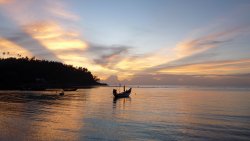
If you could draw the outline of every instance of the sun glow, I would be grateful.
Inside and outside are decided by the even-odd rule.
[[[87,47],[87,43],[79,39],[79,35],[76,33],[71,32],[69,33],[62,28],[57,24],[54,22],[45,22],[41,23],[36,23],[29,25],[25,26],[25,30],[34,38],[36,39],[46,47],[51,50],[55,51],[56,50],[70,50],[74,49],[85,50]]]

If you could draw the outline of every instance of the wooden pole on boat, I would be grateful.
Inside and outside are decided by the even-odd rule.
[[[121,85],[119,82],[119,92],[120,94],[120,89]]]

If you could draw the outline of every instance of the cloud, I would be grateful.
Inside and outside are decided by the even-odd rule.
[[[43,44],[49,49],[53,51],[58,50],[72,50],[74,49],[83,50],[87,48],[87,44],[83,41],[79,39],[79,34],[72,31],[66,31],[62,28],[57,23],[50,21],[41,21],[39,22],[31,23],[23,27],[26,32],[30,34],[33,38],[38,40]]]
[[[20,1],[13,0],[12,2],[5,5],[0,5],[1,7],[0,15],[1,19],[0,28],[0,35],[2,39],[1,44],[15,46],[15,48],[19,48],[19,50],[13,48],[11,52],[21,50],[26,51],[26,53],[22,52],[22,55],[25,56],[28,54],[39,58],[59,61],[76,66],[86,67],[94,73],[98,73],[100,77],[117,71],[111,70],[103,65],[96,64],[94,60],[102,57],[109,61],[111,60],[109,55],[114,55],[119,51],[116,49],[109,49],[109,53],[103,50],[100,56],[97,54],[90,54],[88,50],[88,46],[87,42],[83,39],[76,22],[80,18],[72,12],[71,12],[67,4],[62,1],[58,0],[52,1],[47,0],[41,1],[35,1],[25,0],[20,3]]]
[[[51,14],[57,17],[62,19],[74,21],[77,21],[81,18],[75,14],[71,12],[70,11],[66,5],[66,4],[61,1],[56,0],[52,2],[50,1],[47,2],[49,3],[47,8],[45,9],[51,13],[49,14]]]
[[[185,39],[176,44],[176,46],[171,49],[168,48],[170,47],[164,47],[153,52],[139,56],[129,56],[126,58],[117,63],[114,67],[119,70],[119,69],[123,71],[133,71],[134,73],[135,74],[142,71],[143,72],[147,71],[151,68],[151,72],[156,68],[167,65],[170,63],[175,62],[182,59],[206,52],[209,50],[219,47],[221,45],[232,42],[233,41],[233,37],[237,35],[241,30],[232,29],[227,31],[222,31],[208,34],[198,37],[189,39]]]
[[[221,29],[215,32],[204,33],[198,36],[193,35],[188,38],[181,41],[171,50],[166,50],[163,48],[156,52],[151,54],[150,58],[154,58],[154,60],[159,60],[161,61],[152,62],[150,67],[147,67],[139,72],[148,73],[155,73],[159,72],[164,73],[172,73],[183,74],[186,70],[186,74],[195,73],[199,74],[203,72],[203,74],[207,73],[211,73],[213,74],[221,72],[221,70],[215,68],[213,73],[211,68],[210,71],[199,70],[195,70],[191,71],[191,65],[188,69],[187,67],[184,68],[185,64],[187,66],[191,64],[200,64],[205,63],[204,66],[208,62],[214,61],[218,61],[219,56],[222,55],[217,52],[213,52],[213,50],[217,49],[226,45],[233,44],[237,37],[243,37],[241,36],[249,31],[249,26],[245,26],[241,27],[233,27],[225,29]],[[228,69],[226,73],[231,73],[236,72],[232,69]],[[183,64],[183,68],[178,68],[178,71],[176,66],[182,66]],[[241,70],[244,72],[246,70],[240,69],[237,73]],[[220,57],[220,60],[224,58]],[[244,65],[249,65],[248,63]],[[171,66],[171,71],[170,69]],[[224,68],[219,68],[222,69]]]
[[[134,69],[135,74],[140,73],[156,73],[162,68],[171,66],[186,65],[211,61],[216,61],[217,58],[223,59],[226,55],[225,51],[219,53],[215,51],[221,48],[226,50],[230,50],[230,44],[233,45],[235,41],[236,43],[238,38],[244,37],[244,35],[249,34],[249,20],[246,20],[247,14],[242,13],[242,9],[240,13],[234,14],[234,19],[230,16],[226,16],[221,20],[216,21],[216,23],[212,23],[213,26],[199,28],[198,30],[196,29],[184,39],[176,44],[172,49],[168,49],[172,47],[163,47],[150,53],[137,57],[131,57],[127,59],[122,60],[117,66],[124,70]],[[182,69],[182,73],[184,73],[186,69]],[[249,11],[249,9],[245,8],[245,10]],[[229,45],[226,49],[225,45]],[[232,71],[231,73],[236,72],[231,69]],[[249,65],[248,63],[244,65]],[[213,73],[220,72],[219,71]],[[229,14],[232,15],[232,13]]]
[[[197,37],[193,39],[187,39],[177,44],[177,45],[174,49],[175,53],[178,58],[182,58],[188,56],[194,55],[195,54],[204,52],[210,49],[215,48],[222,44],[232,41],[233,41],[233,37],[234,37],[242,31],[242,29],[240,28],[234,28],[232,29],[226,30],[203,35],[204,36]]]
[[[133,76],[132,79],[128,80],[121,80],[119,81],[117,77],[113,76],[112,76],[104,81],[111,85],[118,85],[119,83],[129,85],[162,85],[166,86],[171,85],[183,85],[188,86],[186,85],[197,86],[227,86],[246,87],[250,87],[250,75],[248,72],[247,74],[243,74],[225,75],[188,75],[168,74],[156,74],[152,75],[148,74],[144,75],[143,74],[139,75],[139,74]]]
[[[41,1],[27,0],[20,1],[14,0],[0,0],[1,12],[0,14],[1,18],[0,28],[1,44],[5,46],[10,45],[20,49],[22,48],[27,54],[31,54],[39,57],[43,57],[47,59],[58,60],[74,65],[87,67],[102,76],[106,76],[112,74],[119,74],[119,78],[131,77],[136,74],[147,73],[150,75],[157,73],[186,73],[198,73],[202,72],[215,74],[221,72],[224,68],[227,73],[239,73],[246,72],[249,66],[248,62],[234,62],[232,59],[232,65],[225,62],[215,62],[207,58],[213,58],[213,54],[207,54],[212,50],[216,49],[223,45],[233,43],[237,37],[240,37],[241,33],[246,31],[247,26],[238,26],[230,25],[224,26],[225,23],[216,23],[216,27],[201,29],[199,34],[191,34],[171,47],[163,47],[148,53],[139,55],[133,51],[133,47],[122,45],[109,46],[101,45],[95,45],[99,43],[90,44],[84,39],[82,34],[78,31],[78,22],[81,18],[72,12],[70,5],[60,0],[45,0]],[[3,19],[1,15],[6,16]],[[197,58],[202,60],[196,61]],[[241,66],[241,69],[236,69]],[[227,23],[231,20],[230,18]]]
[[[5,26],[0,25],[0,37],[2,44],[1,48],[2,50],[6,50],[5,49],[9,50],[11,52],[15,52],[15,48],[16,49],[17,53],[22,55],[26,55],[31,56],[29,55],[34,55],[37,57],[45,57],[45,56],[39,56],[42,54],[46,54],[46,58],[47,57],[51,58],[51,59],[59,61],[60,59],[52,52],[51,52],[43,45],[37,40],[33,38],[30,34],[25,31],[19,26],[15,24],[12,20],[7,18],[8,17],[2,17],[2,20],[11,24],[14,27],[10,28]],[[11,46],[7,48],[6,47],[6,45]],[[25,51],[21,51],[22,48]],[[6,48],[4,49],[2,49],[2,48]]]
[[[12,2],[14,0],[0,0],[0,4],[7,4]]]
[[[21,2],[17,0],[1,0],[0,2],[2,10],[4,10],[6,15],[14,20],[20,24],[26,24],[30,22],[30,21],[43,20],[49,20],[54,19],[52,20],[60,21],[65,20],[63,21],[72,22],[77,21],[81,18],[80,17],[72,12],[71,11],[68,5],[68,4],[63,1],[59,0],[52,0],[54,1],[48,0],[37,1],[31,0],[22,0],[22,2]]]
[[[1,57],[20,57],[19,55],[21,55],[21,57],[26,57],[25,56],[31,57],[32,55],[32,53],[28,50],[25,49],[10,41],[3,38],[0,38],[1,55]],[[2,53],[4,52],[9,54],[6,54],[6,56],[3,56]]]
[[[233,43],[235,39],[241,35],[248,30],[248,27],[241,27],[239,28],[233,28],[226,30],[203,35],[195,38],[187,39],[178,43],[176,47],[173,49],[172,56],[172,60],[160,64],[143,70],[143,72],[151,73],[155,73],[159,72],[163,73],[190,74],[214,74],[218,73],[218,74],[222,73],[225,68],[227,74],[230,73],[240,73],[241,70],[243,74],[246,70],[242,68],[236,68],[240,65],[237,63],[245,60],[239,58],[235,60],[221,60],[222,58],[218,61],[219,55],[221,55],[217,52],[212,51],[226,44],[226,45]],[[223,67],[219,67],[214,64],[220,64],[226,62],[230,62],[233,64]],[[241,65],[246,65],[247,68],[250,64],[246,63],[242,63]],[[235,64],[236,70],[232,69]],[[208,69],[210,70],[205,70]]]
[[[124,46],[112,46],[108,47],[100,46],[91,46],[89,51],[96,54],[98,57],[95,59],[94,60],[95,63],[106,67],[111,67],[112,69],[112,65],[116,64],[118,62],[128,55],[128,51],[130,47]]]
[[[12,3],[1,6],[2,10],[0,15],[4,19],[0,18],[5,22],[0,24],[0,28],[1,32],[0,34],[3,39],[7,40],[13,44],[15,44],[21,48],[28,50],[30,53],[39,58],[43,58],[60,61],[68,61],[67,56],[75,56],[82,59],[81,62],[85,62],[86,58],[83,57],[83,51],[87,48],[87,44],[81,37],[81,36],[73,26],[69,27],[65,26],[65,23],[61,21],[61,19],[65,20],[72,25],[73,25],[78,16],[70,12],[64,2],[56,0],[52,1],[44,0],[46,1],[35,1],[25,0],[20,3],[19,1],[13,0]],[[80,60],[76,60],[77,64],[79,64],[78,61]],[[71,63],[75,63],[72,60]]]
[[[250,72],[250,59],[240,59],[238,60],[213,61],[207,62],[194,63],[178,65],[172,65],[166,66],[162,68],[158,68],[158,71],[156,71],[161,73],[180,74],[233,74],[246,73]]]

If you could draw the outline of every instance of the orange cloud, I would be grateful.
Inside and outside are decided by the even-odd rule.
[[[69,10],[69,7],[62,1],[51,1],[47,0],[41,1],[36,1],[26,0],[21,2],[13,0],[13,4],[3,6],[3,11],[5,11],[6,16],[12,20],[33,38],[43,45],[48,51],[50,51],[63,61],[67,63],[79,66],[83,65],[100,74],[104,77],[107,75],[119,73],[119,76],[125,78],[142,71],[151,68],[190,56],[204,52],[217,47],[221,44],[228,41],[239,33],[239,29],[234,29],[222,31],[221,29],[212,33],[210,28],[206,31],[202,30],[203,34],[197,37],[192,36],[179,42],[171,48],[169,47],[163,47],[147,54],[135,57],[125,52],[125,56],[120,57],[120,54],[106,54],[98,60],[100,63],[95,62],[94,57],[87,58],[84,53],[88,47],[87,43],[82,39],[80,34],[76,31],[77,29],[69,30],[65,24],[61,22],[61,19],[67,20],[68,24],[73,25],[76,23],[73,23],[81,18]],[[238,64],[234,67],[233,65],[221,66],[216,70],[214,66],[216,64],[189,64],[191,65],[181,66],[174,68],[170,68],[162,70],[159,72],[184,73],[185,71],[188,73],[198,73],[202,70],[207,73],[219,73],[222,68],[230,70],[231,73],[234,68],[236,73]],[[12,0],[0,0],[0,4],[9,3]],[[18,47],[21,48],[25,50],[25,47]],[[13,42],[8,44],[14,44]],[[245,65],[242,62],[241,65]]]
[[[203,52],[216,47],[221,44],[229,41],[230,37],[239,32],[235,29],[232,30],[226,31],[213,33],[199,37],[190,39],[186,39],[176,44],[176,46],[171,49],[169,49],[166,47],[164,47],[155,51],[140,57],[132,58],[132,59],[128,57],[117,64],[117,67],[123,69],[127,69],[131,68],[136,70],[140,70],[156,66],[162,64],[163,64],[176,60],[199,53]]]
[[[0,4],[6,4],[12,2],[14,0],[0,0]]]
[[[177,43],[175,47],[171,49],[164,47],[160,49],[140,57],[129,57],[125,58],[119,62],[115,65],[114,64],[114,68],[119,70],[120,69],[123,71],[130,72],[134,74],[138,73],[142,71],[162,65],[166,65],[171,62],[175,61],[201,53],[205,52],[211,49],[218,47],[222,44],[231,41],[231,39],[239,34],[244,29],[242,28],[233,28],[233,29],[217,32],[212,33],[197,37],[193,37],[189,39],[186,39]],[[200,66],[186,66],[182,68],[181,67],[173,69],[162,70],[159,72],[164,73],[196,73],[200,73],[200,68],[198,67],[206,67],[203,65],[204,66],[198,65]],[[212,74],[219,73],[220,73],[220,70],[216,71],[217,70],[213,69],[213,73],[212,70],[206,73],[212,73]],[[229,70],[229,65],[228,68]]]
[[[87,48],[87,44],[84,41],[80,40],[77,33],[69,32],[66,31],[57,24],[54,22],[36,22],[38,23],[34,23],[24,26],[24,30],[28,33],[35,39],[36,39],[45,46],[49,49],[53,51],[60,50],[70,50],[74,49],[83,50]]]
[[[86,67],[91,68],[92,64],[90,59],[85,56],[84,57],[84,52],[87,47],[88,46],[86,42],[80,39],[80,35],[76,32],[70,31],[68,31],[55,22],[50,21],[48,22],[42,22],[32,23],[23,27],[25,31],[31,35],[32,37],[38,41],[49,50],[54,53],[57,57],[65,63],[74,65],[75,66],[82,66]]]
[[[76,21],[80,19],[79,16],[76,15],[69,11],[65,5],[65,3],[60,2],[62,1],[58,2],[60,1],[55,1],[51,3],[51,1],[49,1],[50,3],[48,7],[46,8],[47,10],[48,11],[53,15],[57,17],[69,20]]]
[[[79,18],[78,16],[70,12],[67,7],[65,3],[61,1],[50,1],[46,0],[44,1],[24,1],[21,3],[17,1],[13,1],[13,4],[5,5],[1,7],[5,13],[9,20],[15,22],[15,24],[20,31],[23,32],[35,40],[37,43],[42,45],[42,48],[36,48],[36,45],[19,44],[21,49],[29,48],[31,52],[32,51],[36,52],[35,54],[39,54],[38,52],[45,50],[46,53],[51,53],[61,61],[65,63],[69,62],[73,65],[77,65],[80,66],[85,65],[89,65],[86,60],[89,60],[85,57],[83,57],[83,54],[88,45],[82,38],[81,40],[81,35],[77,32],[77,29],[71,28],[70,29],[65,26],[65,23],[61,23],[60,18],[66,19],[72,25],[74,25],[74,21]],[[69,55],[72,58],[77,58],[74,62],[71,58],[69,61]],[[45,59],[51,59],[50,57]],[[14,32],[9,34],[16,33]],[[33,8],[36,7],[36,9]]]
[[[177,57],[177,58],[181,58],[185,57],[199,53],[206,51],[213,48],[217,47],[221,44],[227,42],[239,33],[242,29],[243,28],[236,28],[232,29],[224,31],[216,32],[205,35],[191,39],[187,39],[178,43],[174,50]]]
[[[5,14],[9,17],[10,17],[16,22],[23,25],[33,21],[33,22],[39,19],[47,20],[51,20],[51,19],[59,21],[61,19],[66,20],[70,22],[72,21],[76,21],[80,19],[80,17],[72,12],[70,10],[66,3],[62,1],[54,0],[55,1],[48,0],[38,1],[28,0],[24,0],[21,2],[17,0],[0,0],[0,4],[4,5],[0,8],[2,9],[6,12]]]
[[[235,60],[223,61],[207,62],[192,64],[188,64],[177,66],[170,66],[164,69],[159,70],[158,72],[162,73],[177,74],[230,74],[245,73],[249,73],[250,71],[250,59],[243,59],[239,60]]]
[[[3,38],[0,38],[0,41],[1,53],[6,52],[4,53],[8,52],[8,53],[7,55],[6,53],[6,57],[21,57],[16,55],[20,54],[18,55],[22,55],[22,57],[26,57],[25,56],[31,57],[32,55],[32,53],[25,49],[10,41]],[[4,57],[5,57],[5,56],[1,56]]]

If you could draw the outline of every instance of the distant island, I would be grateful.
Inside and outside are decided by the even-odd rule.
[[[0,89],[5,90],[43,90],[53,88],[79,88],[88,86],[107,85],[99,82],[100,79],[96,76],[92,75],[92,73],[86,68],[80,67],[76,67],[58,62],[45,60],[39,60],[39,59],[24,57],[26,58],[16,58],[10,57],[12,58],[0,58]]]

